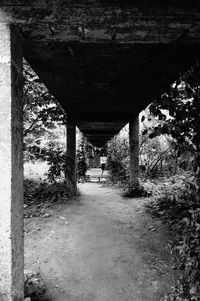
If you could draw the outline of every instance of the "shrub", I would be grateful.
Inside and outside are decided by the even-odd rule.
[[[42,274],[38,271],[34,272],[26,271],[24,277],[24,297],[26,298],[30,297],[31,301],[46,301],[48,300],[46,295],[47,293],[47,288],[43,278],[41,275]]]
[[[175,260],[175,268],[183,272],[179,280],[169,296],[165,296],[164,300],[169,301],[181,301],[200,300],[200,206],[197,195],[198,191],[196,186],[194,177],[188,174],[184,182],[180,182],[175,186],[168,185],[168,189],[165,191],[164,195],[160,198],[152,205],[153,211],[158,216],[165,222],[171,225],[176,238],[171,250]]]

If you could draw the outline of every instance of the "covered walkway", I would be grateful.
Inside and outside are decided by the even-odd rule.
[[[78,184],[80,196],[69,204],[59,204],[50,209],[50,218],[36,218],[27,224],[31,234],[25,237],[25,268],[31,270],[40,269],[48,286],[49,293],[53,301],[159,301],[170,289],[174,282],[174,277],[170,255],[166,248],[167,243],[170,237],[165,228],[158,220],[152,218],[145,213],[144,204],[148,201],[144,199],[125,199],[121,197],[120,192],[96,183]],[[153,233],[149,228],[153,225],[157,229]],[[42,230],[37,231],[38,227]]]
[[[98,147],[103,147],[125,124],[129,122],[130,166],[130,189],[139,185],[139,124],[138,115],[150,102],[164,93],[177,78],[199,59],[200,49],[200,3],[196,0],[166,0],[162,2],[157,0],[126,1],[116,0],[14,0],[2,0],[0,4],[0,179],[0,230],[0,295],[2,301],[23,301],[24,242],[23,229],[23,97],[23,56],[67,112],[67,153],[71,178],[75,188],[76,140],[76,125],[81,130],[92,144]]]

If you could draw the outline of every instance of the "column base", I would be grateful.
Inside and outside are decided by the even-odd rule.
[[[151,195],[151,193],[145,190],[143,186],[137,185],[139,186],[133,187],[129,186],[129,189],[125,192],[124,196],[127,197],[132,198],[136,198],[147,197]]]

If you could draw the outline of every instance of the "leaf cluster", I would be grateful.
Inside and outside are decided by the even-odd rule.
[[[155,100],[149,107],[150,113],[154,116],[159,120],[159,124],[155,127],[153,129],[149,135],[150,138],[163,134],[168,134],[177,141],[177,148],[184,144],[189,146],[195,151],[199,150],[200,121],[200,80],[199,76],[200,72],[200,67],[197,63],[196,66],[190,70],[171,86],[169,93],[165,93],[161,95],[160,99]],[[147,129],[143,133],[145,136],[147,133]]]
[[[51,144],[51,146],[48,150],[46,156],[47,162],[49,166],[48,172],[46,174],[47,178],[51,183],[55,183],[63,178],[65,174],[67,166],[67,162],[66,151],[65,151],[61,148]]]
[[[24,95],[23,112],[24,134],[24,140],[25,158],[28,159],[41,152],[43,152],[42,147],[40,142],[43,137],[43,140],[50,135],[52,135],[52,131],[59,128],[62,125],[66,123],[66,114],[62,108],[56,100],[49,92],[46,87],[26,62],[24,62],[24,68],[23,72],[24,78]]]

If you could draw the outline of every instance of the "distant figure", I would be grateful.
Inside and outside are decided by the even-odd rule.
[[[104,172],[107,161],[107,157],[103,154],[102,155],[100,158],[101,170],[102,170],[101,175],[102,178]]]

